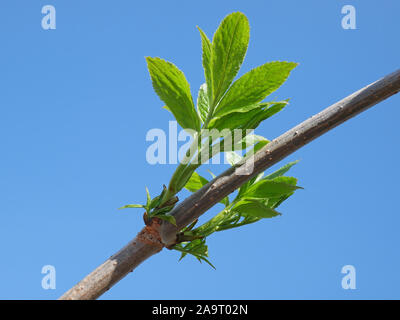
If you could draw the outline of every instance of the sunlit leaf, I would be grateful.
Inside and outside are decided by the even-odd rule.
[[[267,63],[252,70],[244,75],[236,81],[233,84],[219,104],[214,114],[219,117],[232,113],[258,103],[281,86],[285,81],[293,68],[297,66],[297,63],[276,61]]]
[[[185,188],[191,192],[196,192],[209,182],[207,179],[201,176],[196,172],[193,172],[193,173],[189,180],[186,184],[184,188]],[[224,197],[220,202],[226,206],[229,205],[229,201],[228,197]]]
[[[157,93],[161,100],[165,102],[169,110],[171,111],[182,128],[187,129],[187,128],[198,131],[200,128],[200,120],[194,106],[190,90],[190,87],[182,71],[178,69],[175,65],[162,59],[147,57],[146,59],[154,90]]]
[[[258,218],[271,218],[280,215],[280,213],[279,213],[273,209],[268,207],[261,201],[253,199],[248,199],[246,200],[242,200],[237,203],[233,209],[234,211],[239,213],[242,215],[247,215]]]
[[[197,258],[200,262],[204,261],[210,265],[211,267],[215,269],[215,266],[207,259],[208,257],[208,247],[205,242],[205,239],[197,239],[185,244],[179,244],[174,246],[173,248],[181,252],[181,256],[179,260],[181,260],[188,254],[190,254]]]
[[[150,211],[151,207],[150,209],[151,201],[151,197],[148,189],[146,186],[145,190],[146,188],[146,210],[149,211]]]
[[[247,112],[237,112],[231,113],[221,117],[216,117],[211,120],[209,126],[210,129],[214,128],[218,130],[228,129],[232,130],[237,129],[253,129],[257,128],[260,123],[283,109],[287,105],[287,101],[281,101],[273,104],[269,103],[260,103],[258,108],[255,108]]]
[[[208,86],[206,84],[201,85],[198,95],[197,104],[197,106],[198,112],[202,122],[204,123],[206,121],[209,111],[209,100],[207,90]]]
[[[204,70],[204,73],[206,81],[206,85],[208,89],[207,91],[207,95],[211,100],[212,98],[212,87],[213,89],[212,80],[212,45],[209,39],[205,33],[198,27],[197,27],[200,33],[202,42],[202,62]]]
[[[195,192],[200,189],[206,184],[208,183],[208,180],[201,176],[196,172],[193,172],[193,173],[188,182],[186,183],[185,188],[191,192]]]
[[[245,56],[249,40],[249,24],[245,15],[239,12],[235,12],[227,16],[222,22],[214,35],[212,43],[212,57],[213,101],[216,104],[228,88],[238,72]]]
[[[301,187],[278,181],[268,180],[263,179],[258,182],[250,187],[243,195],[243,197],[256,198],[265,198],[276,197],[288,194]]]
[[[266,176],[265,179],[273,179],[277,177],[279,177],[283,175],[290,170],[290,168],[299,162],[299,160],[295,161],[294,161],[287,164],[276,171]]]

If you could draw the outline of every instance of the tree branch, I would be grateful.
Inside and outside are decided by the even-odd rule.
[[[160,240],[159,234],[160,220],[154,220],[151,225],[143,228],[136,237],[132,240],[124,247],[98,267],[81,281],[58,299],[63,300],[91,300],[96,299],[127,274],[132,271],[142,262],[162,250],[163,246]]]
[[[254,176],[262,172],[316,138],[351,118],[400,91],[400,69],[392,73],[345,98],[303,122],[272,141],[248,160],[229,169],[211,181],[201,189],[177,205],[170,213],[176,218],[177,226],[155,219],[151,225],[144,228],[136,238],[91,273],[75,286],[63,295],[60,299],[94,299],[98,297],[142,262],[154,254],[175,243],[177,232],[196,219],[210,208]]]

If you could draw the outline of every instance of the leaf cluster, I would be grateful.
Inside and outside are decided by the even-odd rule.
[[[221,201],[225,208],[214,217],[195,229],[196,221],[188,227],[183,229],[177,237],[184,240],[172,248],[182,253],[180,260],[188,254],[195,256],[200,262],[204,261],[213,266],[208,259],[208,248],[206,244],[206,238],[213,233],[244,226],[266,218],[271,218],[282,215],[276,209],[280,204],[294,194],[296,190],[301,189],[297,184],[297,179],[293,177],[283,176],[290,168],[299,161],[295,161],[289,163],[276,171],[266,176],[262,173],[258,175],[241,186],[236,196],[231,203],[228,196]],[[185,187],[188,191],[195,192],[208,183],[208,180],[195,172]],[[233,166],[239,158],[230,157],[231,163]]]
[[[251,153],[244,156],[249,156],[264,147],[269,141],[265,138],[252,133],[262,122],[280,111],[288,105],[288,99],[277,101],[264,101],[264,99],[280,87],[298,63],[279,61],[268,62],[251,70],[235,80],[246,54],[250,37],[249,23],[244,13],[236,12],[225,17],[210,40],[199,26],[205,82],[199,88],[196,101],[193,99],[190,86],[183,72],[174,64],[158,57],[146,57],[147,65],[154,90],[165,105],[164,108],[172,113],[179,125],[191,134],[193,141],[184,158],[175,170],[167,187],[164,186],[161,193],[152,200],[146,187],[147,199],[146,204],[130,204],[121,208],[145,208],[145,221],[154,217],[176,224],[174,217],[168,214],[177,201],[176,193],[185,188],[193,193],[209,182],[196,172],[197,168],[220,152],[225,152],[228,160],[233,166],[243,159],[233,151],[244,150],[252,146]],[[235,228],[267,218],[271,218],[280,215],[275,209],[298,188],[296,178],[282,176],[295,163],[290,163],[279,170],[265,177],[261,174],[242,185],[232,202],[227,196],[220,202],[225,206],[224,210],[203,225],[195,228],[197,221],[180,231],[177,243],[173,248],[181,252],[183,257],[190,254],[200,260],[209,263],[206,237],[215,232]],[[239,130],[242,138],[232,143],[232,135]],[[210,130],[219,133],[210,135]]]

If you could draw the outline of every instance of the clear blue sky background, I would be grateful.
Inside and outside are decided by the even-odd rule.
[[[172,61],[184,71],[195,94],[203,79],[199,34],[194,26],[199,25],[211,36],[224,16],[233,11],[242,11],[249,17],[251,28],[250,45],[241,74],[269,60],[287,60],[301,63],[285,84],[272,98],[292,98],[290,107],[261,126],[256,133],[273,138],[352,92],[399,68],[400,45],[398,41],[400,2],[395,0],[376,1],[297,1],[293,0],[229,1],[31,1],[1,0],[0,9],[0,299],[55,299],[130,240],[142,226],[141,211],[117,211],[118,206],[145,200],[145,185],[155,195],[173,172],[174,165],[149,165],[144,155],[150,143],[145,141],[146,132],[153,128],[167,129],[171,117],[153,91],[144,60],[145,56],[159,56]],[[279,209],[284,216],[213,236],[208,240],[210,258],[216,267],[216,271],[190,257],[178,263],[179,253],[166,250],[148,260],[101,298],[108,299],[323,299],[400,298],[400,263],[399,242],[400,212],[398,206],[400,171],[398,167],[400,133],[398,127],[400,96],[395,96],[332,131],[298,151],[283,162],[298,159],[302,160],[291,172],[305,189],[298,192]],[[47,4],[54,5],[57,11],[57,30],[44,31],[41,27],[41,7]],[[346,4],[355,5],[357,12],[357,30],[343,30],[341,26],[341,7]],[[357,290],[341,289],[341,268],[349,263],[357,269]],[[55,265],[57,273],[57,290],[43,290],[41,268],[46,264]],[[216,165],[211,168],[217,173],[226,169],[228,165]],[[214,215],[219,208],[214,208],[206,216]]]

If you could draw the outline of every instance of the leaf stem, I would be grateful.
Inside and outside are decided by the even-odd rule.
[[[194,171],[199,166],[194,166],[190,164],[190,162],[195,154],[194,150],[199,148],[198,143],[199,133],[196,133],[193,137],[193,141],[186,153],[184,158],[180,163],[174,172],[171,178],[169,183],[168,188],[163,197],[161,203],[161,205],[167,202],[179,192],[184,186],[182,182],[190,173],[190,171]]]

